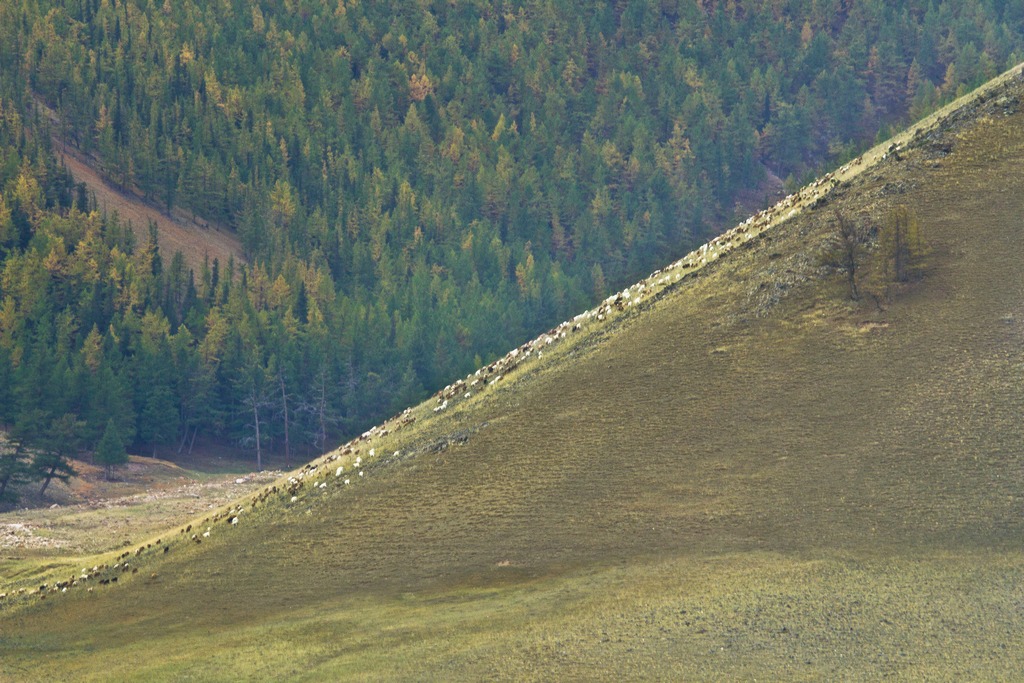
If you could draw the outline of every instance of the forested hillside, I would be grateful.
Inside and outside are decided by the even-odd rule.
[[[1024,5],[1018,2],[901,2],[825,0],[730,2],[639,0],[616,2],[401,2],[66,0],[9,0],[0,5],[0,416],[20,440],[54,450],[94,449],[113,416],[119,441],[136,449],[187,448],[197,436],[310,453],[342,433],[357,432],[691,247],[733,215],[739,194],[758,187],[768,173],[798,181],[828,162],[850,157],[889,126],[909,120],[1024,57]],[[93,156],[113,181],[169,208],[182,205],[238,231],[248,263],[212,263],[191,272],[182,258],[136,241],[116,217],[100,215],[52,159],[52,139]],[[40,101],[58,113],[55,128],[37,109]]]

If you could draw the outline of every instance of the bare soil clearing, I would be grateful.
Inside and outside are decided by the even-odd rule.
[[[159,246],[166,259],[180,250],[191,268],[198,270],[207,257],[211,263],[215,259],[226,265],[231,257],[240,262],[245,261],[241,245],[236,236],[228,229],[191,215],[181,210],[174,210],[171,215],[133,193],[126,192],[113,186],[95,169],[93,160],[87,158],[70,148],[64,148],[58,156],[77,182],[85,182],[89,192],[95,196],[98,208],[110,214],[117,213],[122,221],[130,222],[140,244],[144,244],[148,238],[148,227],[152,221],[157,225]],[[63,148],[59,143],[55,143],[59,151]]]
[[[164,209],[140,196],[133,190],[117,187],[108,181],[97,169],[97,160],[64,143],[54,133],[53,144],[59,160],[71,173],[76,182],[84,183],[87,189],[95,198],[99,210],[112,214],[116,212],[121,220],[130,223],[139,243],[144,245],[149,238],[148,231],[151,222],[157,225],[159,246],[167,258],[180,251],[190,267],[198,271],[205,259],[217,259],[225,266],[232,257],[237,261],[244,261],[242,246],[236,235],[227,228],[181,209],[175,209],[169,213]],[[55,125],[58,121],[57,114],[40,99],[36,98],[36,104],[44,115]]]

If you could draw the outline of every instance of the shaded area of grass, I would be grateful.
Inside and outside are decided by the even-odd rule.
[[[771,676],[788,680],[919,678],[946,680],[969,678],[1009,679],[1020,670],[1014,655],[1024,644],[1017,611],[1022,598],[1020,554],[1005,555],[806,559],[787,555],[754,552],[592,569],[498,587],[466,586],[385,596],[360,594],[326,597],[316,604],[299,604],[265,618],[242,619],[231,624],[198,616],[177,621],[140,618],[140,610],[122,606],[112,623],[104,610],[88,632],[35,636],[33,651],[7,646],[0,673],[13,678],[31,678],[30,673],[52,680],[395,680],[426,679],[607,680],[619,677],[684,680]],[[122,643],[112,659],[108,643],[127,629],[145,629],[151,636]],[[85,619],[94,602],[73,597],[58,609]]]
[[[1024,269],[1018,249],[1024,212],[1024,116],[1001,104],[975,125],[954,126],[855,177],[834,202],[848,214],[877,222],[897,204],[914,208],[933,249],[928,273],[878,309],[847,302],[842,276],[820,268],[814,256],[832,229],[827,211],[805,211],[648,305],[630,310],[620,327],[597,330],[602,343],[561,347],[487,392],[375,443],[380,452],[400,452],[347,487],[337,478],[246,512],[236,527],[219,520],[202,544],[179,540],[160,560],[142,558],[120,585],[4,607],[1,675],[14,679],[161,679],[230,680],[356,678],[362,679],[745,678],[1008,678],[1022,668],[1021,556],[1024,428],[1018,418],[1024,402]],[[132,664],[110,664],[114,650]]]

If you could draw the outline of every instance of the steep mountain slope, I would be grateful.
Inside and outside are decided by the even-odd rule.
[[[736,679],[1010,678],[1024,666],[1022,463],[1024,267],[1018,256],[1024,180],[1024,86],[1016,75],[876,162],[867,160],[816,209],[809,207],[640,304],[606,312],[612,321],[581,320],[582,328],[480,393],[415,408],[416,423],[364,440],[286,492],[171,537],[129,558],[116,586],[88,580],[68,591],[8,597],[0,608],[0,676],[16,680],[180,679],[213,680],[306,679]],[[835,232],[835,211],[866,226],[884,226],[898,206],[914,213],[931,247],[921,280],[892,286],[864,279],[865,302],[850,303],[842,274],[819,264]],[[879,244],[863,268],[883,258]],[[367,459],[360,476],[353,458]]]
[[[24,134],[6,125],[14,153],[0,153],[0,189],[20,226],[8,230],[0,207],[0,259],[15,272],[0,278],[0,376],[20,368],[68,367],[86,384],[80,360],[98,334],[131,406],[109,412],[90,397],[108,394],[23,369],[0,396],[0,421],[27,426],[22,440],[40,446],[54,421],[73,413],[86,423],[85,449],[97,447],[110,412],[122,415],[118,428],[133,452],[168,452],[184,442],[210,445],[243,444],[259,462],[263,446],[304,458],[369,426],[536,334],[708,238],[746,206],[761,205],[769,178],[794,186],[829,160],[847,159],[883,132],[992,77],[1024,56],[1024,12],[1018,3],[974,0],[747,0],[741,3],[656,0],[604,3],[541,0],[390,2],[230,0],[11,0],[0,4],[0,116],[23,120]],[[135,242],[132,269],[112,252],[111,230],[99,228],[80,245],[82,220],[48,215],[71,210],[40,177],[48,212],[31,212],[32,192],[14,192],[20,176],[31,175],[20,140],[49,138],[51,131],[117,187],[130,188],[161,209],[182,209],[234,231],[248,263],[224,279],[231,243],[218,250],[189,242],[192,259],[175,259],[171,239],[164,239],[160,262],[149,257],[148,236]],[[139,369],[137,348],[149,343],[177,350]],[[33,320],[67,319],[66,331],[35,330]],[[42,129],[37,102],[54,112],[53,128]],[[134,318],[150,316],[145,343]]]

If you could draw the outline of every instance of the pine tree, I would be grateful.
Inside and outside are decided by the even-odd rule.
[[[0,504],[16,502],[18,498],[17,487],[33,480],[33,473],[27,452],[19,442],[10,440],[0,435]]]
[[[174,358],[168,339],[168,322],[160,312],[154,313],[147,311],[141,322],[141,337],[136,358],[137,365],[135,402],[138,419],[137,434],[140,441],[149,445],[155,458],[158,445],[170,442],[178,434],[180,411],[174,392]]]
[[[129,458],[124,446],[124,441],[119,432],[115,422],[112,418],[107,421],[105,429],[94,454],[95,462],[104,466],[106,481],[112,481],[115,468],[128,462]]]
[[[81,434],[85,424],[73,414],[67,413],[53,420],[32,461],[31,466],[36,476],[43,481],[39,495],[43,495],[53,479],[67,482],[76,473],[69,459],[77,453],[81,440]]]

